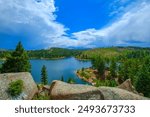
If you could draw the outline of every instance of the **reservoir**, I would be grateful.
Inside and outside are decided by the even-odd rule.
[[[61,80],[62,75],[64,79],[64,81],[68,81],[69,78],[73,78],[77,84],[87,84],[87,83],[77,77],[75,73],[76,71],[76,70],[80,69],[84,67],[85,68],[91,67],[91,63],[90,61],[80,60],[75,59],[77,58],[72,57],[68,58],[67,58],[55,60],[39,60],[41,59],[30,60],[31,66],[32,64],[31,73],[36,83],[40,83],[41,79],[41,70],[43,65],[45,65],[47,69],[48,77],[48,82],[50,83],[54,80]],[[3,62],[1,61],[0,61],[1,64]]]

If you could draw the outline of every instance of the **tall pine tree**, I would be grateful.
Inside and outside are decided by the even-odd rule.
[[[111,78],[115,78],[116,76],[116,70],[117,66],[115,61],[114,58],[111,62],[110,68],[110,72]]]
[[[1,72],[3,73],[18,72],[30,72],[31,68],[30,61],[29,63],[29,58],[27,53],[24,49],[20,41],[16,47],[15,51],[10,55],[12,56],[8,56],[6,59],[6,60],[2,65]]]
[[[64,77],[62,75],[61,80],[62,81],[64,82]]]
[[[144,64],[140,70],[136,84],[136,89],[139,93],[143,93],[145,95],[143,96],[150,97],[150,72],[148,70],[147,66],[145,65]]]
[[[104,78],[105,80],[105,73],[104,75],[105,71],[105,62],[103,58],[99,56],[97,57],[96,57],[92,60],[92,64],[93,68],[97,69],[99,74],[103,80]]]
[[[46,67],[44,64],[41,71],[41,83],[45,85],[49,84],[48,83],[48,77]]]

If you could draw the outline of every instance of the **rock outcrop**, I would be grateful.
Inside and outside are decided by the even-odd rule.
[[[53,81],[53,82],[50,88],[50,93],[51,99],[65,99],[63,100],[67,99],[65,100],[70,99],[76,99],[74,100],[83,99],[83,100],[86,99],[84,100],[89,99],[95,99],[95,98],[99,99],[103,99],[103,98],[100,91],[95,87],[86,85],[84,85],[70,84],[59,81]]]
[[[145,100],[149,98],[144,97],[134,93],[130,92],[129,91],[118,88],[112,87],[101,87],[97,88],[92,86],[84,85],[74,84],[70,84],[59,81],[53,81],[53,82],[50,88],[50,93],[51,99],[58,100]]]
[[[37,93],[38,91],[37,86],[32,77],[30,73],[24,72],[20,73],[12,73],[0,74],[0,100],[20,100],[25,99],[23,100],[28,100],[32,99],[36,92]],[[15,81],[17,80],[22,80],[23,82],[23,91],[20,95],[16,97],[12,97],[9,95],[7,89],[8,91],[9,84],[10,82]]]
[[[130,92],[132,92],[136,94],[138,94],[138,92],[137,92],[132,84],[130,79],[128,79],[120,85],[117,87],[125,90],[126,90]]]

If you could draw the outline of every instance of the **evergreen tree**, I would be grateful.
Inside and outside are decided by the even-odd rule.
[[[145,95],[143,96],[150,97],[150,73],[147,68],[145,64],[140,70],[137,81],[136,85],[136,89],[139,93],[143,93]]]
[[[118,77],[117,75],[118,79],[118,83],[121,84],[124,82],[123,75],[122,65],[119,65],[118,68]]]
[[[129,64],[128,60],[126,61],[120,64],[122,65],[119,66],[119,70],[118,72],[119,74],[119,78],[123,80],[121,81],[124,81],[128,79],[129,79]]]
[[[1,72],[3,73],[16,72],[30,72],[31,68],[30,61],[29,63],[29,58],[26,51],[24,49],[20,41],[16,47],[15,51],[9,56],[5,59],[7,60],[2,64]]]
[[[62,75],[61,80],[62,81],[64,82],[64,77]]]
[[[82,67],[81,71],[84,72],[84,67]]]
[[[116,68],[117,68],[115,60],[114,59],[111,61],[110,70],[110,74],[112,78],[115,78],[116,76]]]
[[[142,64],[146,65],[147,68],[150,73],[150,53],[149,56],[146,56],[143,61],[145,62]]]
[[[100,76],[104,79],[105,78],[104,74],[105,70],[105,63],[103,58],[101,57],[96,57],[92,60],[92,64],[93,68],[97,69]]]
[[[104,78],[105,66],[104,60],[102,59],[99,60],[98,68],[97,69],[100,75]]]
[[[45,85],[49,84],[48,83],[48,77],[46,67],[44,64],[41,71],[41,83]]]

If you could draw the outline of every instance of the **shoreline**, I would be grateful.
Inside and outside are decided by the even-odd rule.
[[[75,73],[78,77],[80,79],[85,81],[89,83],[93,86],[96,84],[94,83],[92,78],[87,79],[87,78],[82,77],[78,72],[77,74],[78,69]],[[88,67],[88,69],[89,69],[89,68]]]
[[[34,57],[29,57],[29,60],[56,60],[68,58],[73,57],[78,60],[83,61],[90,61],[92,59],[86,59],[78,58],[74,56],[69,56],[71,57],[65,57],[51,58],[44,58],[40,57],[42,58]],[[5,58],[0,58],[0,61],[5,61],[7,59]]]
[[[74,57],[78,60],[85,61],[90,61],[92,59],[85,59]]]
[[[58,58],[29,58],[29,60],[56,60],[68,58],[69,57],[62,57]],[[0,61],[5,61],[7,59],[0,58]]]
[[[60,57],[58,58],[29,58],[29,60],[55,60],[64,59],[68,57]]]

